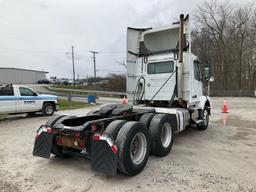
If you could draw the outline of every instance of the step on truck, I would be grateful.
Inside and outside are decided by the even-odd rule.
[[[63,158],[76,156],[83,157],[91,161],[91,166],[92,170],[109,175],[116,175],[118,169],[123,174],[132,176],[141,172],[147,163],[150,154],[162,157],[168,155],[172,147],[175,134],[180,132],[189,127],[193,127],[202,130],[207,129],[211,110],[210,98],[203,95],[202,83],[210,80],[210,68],[208,63],[200,61],[191,51],[191,41],[189,16],[180,15],[180,21],[166,27],[154,29],[155,28],[127,28],[127,97],[130,102],[121,104],[108,104],[94,110],[90,111],[87,115],[79,117],[71,116],[59,116],[53,117],[45,124],[40,126],[37,132],[34,145],[33,155],[49,159],[51,154]]]

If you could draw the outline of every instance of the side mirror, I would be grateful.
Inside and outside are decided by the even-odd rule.
[[[210,65],[207,63],[205,63],[204,68],[204,81],[209,81],[211,78],[211,74]]]
[[[34,92],[33,95],[34,96],[38,96],[38,94]]]

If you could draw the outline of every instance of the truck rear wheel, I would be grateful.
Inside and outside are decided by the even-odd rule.
[[[120,171],[121,172],[125,174],[130,176],[135,175],[142,171],[146,164],[148,160],[150,149],[150,137],[147,129],[143,123],[138,122],[134,121],[130,121],[123,125],[119,132],[117,136],[116,143],[116,144],[118,148],[118,167]]]
[[[104,133],[107,133],[109,135],[115,140],[121,127],[128,121],[125,120],[116,120],[112,122],[106,127],[108,128],[106,128]]]
[[[150,124],[153,117],[154,117],[155,113],[146,113],[142,115],[139,121],[145,124],[146,128],[149,129]]]
[[[54,111],[55,111],[55,107],[54,104],[50,103],[46,103],[43,105],[42,112],[44,116],[49,116],[53,115]]]
[[[153,118],[150,124],[149,130],[151,137],[151,150],[152,154],[159,156],[165,156],[168,154],[172,147],[174,138],[174,131],[173,126],[174,124],[170,116],[166,114],[156,114]]]

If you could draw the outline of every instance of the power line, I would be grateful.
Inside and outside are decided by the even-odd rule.
[[[50,51],[44,50],[28,49],[24,49],[16,48],[8,47],[0,46],[0,49],[6,49],[16,51],[27,52],[34,53],[32,52],[36,53],[51,54],[64,54],[65,51]],[[113,55],[118,54],[123,54],[127,52],[118,51],[120,52],[116,51],[105,51],[101,52],[100,50],[100,53],[105,54]],[[81,49],[79,50],[83,51],[86,49]],[[90,50],[85,50],[88,51]]]
[[[53,54],[64,54],[64,51],[49,51],[39,50],[25,49],[13,48],[0,46],[0,49],[5,49],[17,51],[26,52],[33,52],[38,53]]]

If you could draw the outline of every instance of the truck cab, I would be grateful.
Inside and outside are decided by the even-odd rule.
[[[30,113],[41,112],[45,115],[47,116],[51,115],[56,111],[58,107],[57,96],[51,95],[42,95],[37,92],[29,87],[22,85],[2,85],[4,86],[0,86],[0,103],[1,105],[0,110],[0,114],[5,114],[26,113]]]
[[[174,23],[170,26],[166,27],[137,29],[138,28],[128,28],[127,33],[127,92],[128,100],[132,100],[136,104],[145,104],[150,106],[173,107],[181,107],[189,109],[203,109],[206,103],[209,105],[210,101],[209,97],[203,95],[203,81],[208,81],[210,76],[209,66],[204,66],[204,63],[195,55],[191,52],[191,42],[189,17],[187,16],[182,22],[182,35],[180,35],[180,30],[181,26],[180,22]],[[202,73],[201,71],[202,67],[206,70]],[[203,73],[206,77],[201,77]],[[178,47],[181,43],[181,49]],[[180,56],[180,51],[183,54]]]

